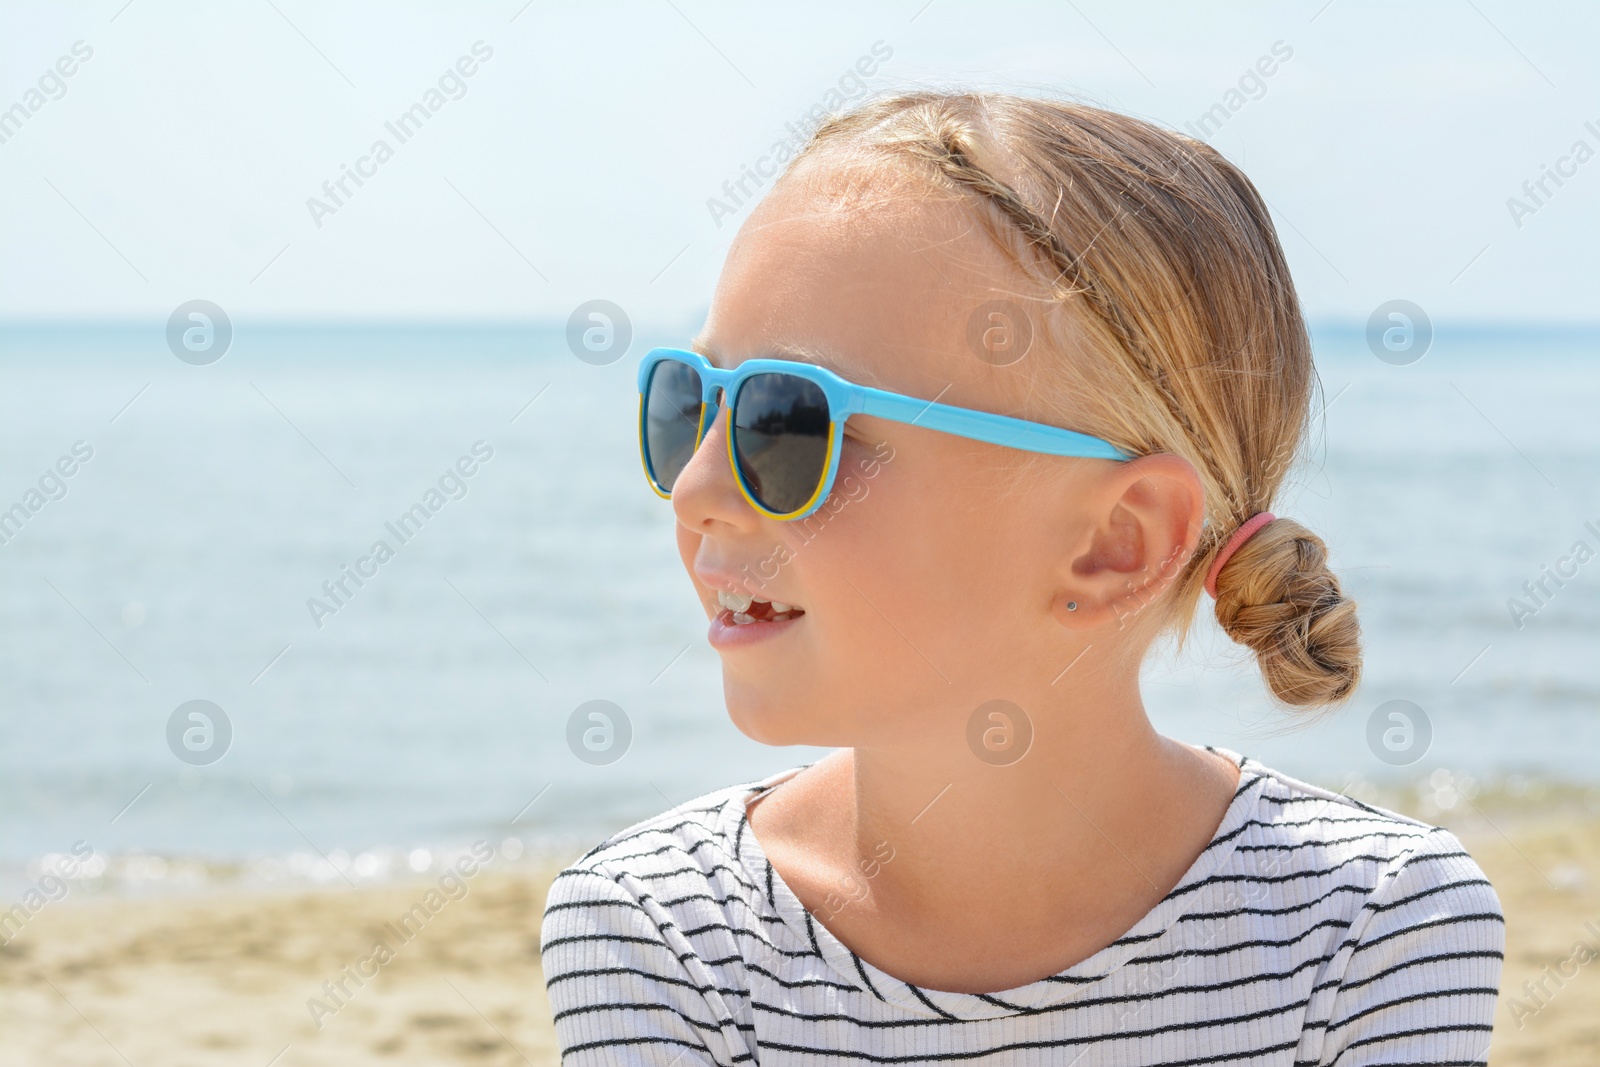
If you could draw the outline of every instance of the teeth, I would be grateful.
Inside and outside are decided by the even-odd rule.
[[[756,598],[746,595],[718,590],[718,604],[737,613],[746,612]]]
[[[793,605],[756,596],[720,590],[716,594],[719,606],[732,612],[735,623],[743,625],[757,621],[750,611],[753,604],[770,604],[772,617],[780,617],[799,609]]]

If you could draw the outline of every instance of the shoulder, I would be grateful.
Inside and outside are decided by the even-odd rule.
[[[1246,771],[1255,771],[1258,791],[1251,815],[1238,826],[1239,840],[1231,866],[1269,884],[1300,882],[1311,893],[1342,896],[1343,947],[1354,951],[1350,966],[1362,971],[1361,961],[1387,958],[1390,964],[1422,952],[1461,952],[1463,958],[1499,959],[1503,950],[1504,922],[1500,901],[1483,871],[1452,831],[1326,790],[1246,760]]]
[[[1327,934],[1306,1008],[1309,1063],[1348,1062],[1355,1049],[1390,1062],[1480,1062],[1491,1031],[1505,948],[1503,911],[1492,885],[1457,837],[1448,830],[1305,783],[1256,765],[1260,780],[1258,800],[1237,854],[1243,866],[1276,867],[1265,874],[1268,879],[1302,880],[1307,897],[1326,901],[1318,923]]]
[[[702,925],[715,913],[724,913],[764,894],[743,865],[741,855],[749,833],[745,809],[748,800],[794,772],[763,780],[740,784],[709,793],[617,832],[561,871],[553,881],[544,912],[544,941],[602,933],[620,928],[686,928],[685,917],[697,915]]]
[[[1240,852],[1294,851],[1342,866],[1369,865],[1380,876],[1398,877],[1403,869],[1411,880],[1451,881],[1464,878],[1493,896],[1488,881],[1454,834],[1445,829],[1294,778],[1247,760],[1245,770],[1254,772],[1257,792],[1251,816],[1241,826]]]
[[[696,1054],[689,1062],[727,1064],[750,1060],[747,1035],[753,1028],[740,941],[764,935],[766,896],[742,865],[741,852],[749,828],[745,810],[749,799],[786,776],[714,791],[618,832],[559,873],[547,898],[541,932],[541,956],[546,989],[565,1063],[613,1063],[616,1055],[643,1056],[650,1049],[665,1050],[665,1056]]]

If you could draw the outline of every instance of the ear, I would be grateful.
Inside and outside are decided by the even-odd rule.
[[[1197,547],[1204,519],[1204,486],[1194,466],[1186,458],[1166,452],[1106,467],[1106,475],[1085,485],[1077,507],[1089,509],[1087,529],[1063,561],[1059,588],[1052,603],[1052,614],[1067,629],[1090,630],[1113,624],[1121,627],[1157,600],[1183,570]]]

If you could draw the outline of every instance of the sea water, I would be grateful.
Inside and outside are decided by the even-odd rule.
[[[19,505],[0,551],[0,881],[24,882],[41,857],[86,841],[98,857],[162,857],[286,870],[385,870],[480,838],[573,848],[706,791],[817,758],[818,750],[765,748],[741,736],[724,715],[717,658],[675,548],[671,508],[645,486],[636,449],[635,361],[651,343],[682,344],[682,331],[642,331],[625,359],[595,367],[572,356],[561,330],[532,327],[238,325],[226,358],[206,367],[175,360],[159,326],[13,324],[0,332],[0,510]],[[1306,730],[1285,731],[1249,656],[1216,630],[1206,601],[1189,647],[1155,654],[1146,670],[1145,697],[1160,728],[1185,740],[1226,746],[1337,790],[1351,780],[1448,770],[1600,782],[1600,557],[1600,527],[1600,334],[1578,330],[1441,328],[1423,360],[1401,367],[1375,359],[1358,327],[1316,331],[1321,390],[1310,454],[1276,507],[1324,534],[1347,592],[1359,602],[1366,652],[1364,684],[1347,710]],[[231,737],[215,762],[183,762],[168,738],[175,710],[198,699],[222,708]],[[1410,700],[1427,718],[1427,749],[1403,767],[1376,754],[1369,722],[1386,701]],[[619,760],[581,759],[570,741],[574,710],[597,699],[623,709],[631,735]]]

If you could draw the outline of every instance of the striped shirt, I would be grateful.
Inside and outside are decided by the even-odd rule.
[[[561,872],[550,891],[541,931],[544,971],[564,1064],[733,1065],[923,1063],[1175,1067],[1204,1064],[1340,1065],[1485,1063],[1503,956],[1505,926],[1497,897],[1479,867],[1449,832],[1287,777],[1226,749],[1214,749],[1241,767],[1239,787],[1209,845],[1167,896],[1119,939],[1056,976],[990,995],[916,988],[858,957],[809,913],[775,872],[748,825],[747,804],[800,770],[709,794],[617,834]]]

